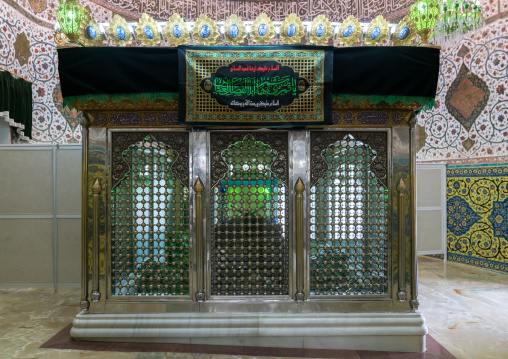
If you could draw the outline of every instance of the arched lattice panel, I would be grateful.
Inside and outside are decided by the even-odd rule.
[[[221,157],[222,164],[212,163],[212,172],[215,165],[223,170],[212,190],[211,199],[211,295],[288,295],[289,291],[288,200],[288,187],[276,173],[287,173],[287,157],[284,151],[278,151],[272,147],[273,140],[285,135],[285,147],[287,152],[287,134],[274,134],[274,139],[268,135],[249,134],[235,135],[216,133],[212,133],[212,149],[216,143],[222,144]],[[285,148],[281,143],[276,142],[280,148]]]
[[[118,156],[113,157],[112,168],[123,166],[125,173],[113,188],[111,195],[111,227],[112,259],[111,263],[112,279],[112,295],[119,296],[158,295],[162,296],[189,295],[189,195],[188,184],[183,182],[175,175],[173,166],[181,155],[174,149],[162,141],[158,142],[155,135],[146,135],[138,142],[129,146]],[[186,132],[177,136],[187,136]],[[184,146],[182,150],[189,151]],[[119,164],[114,161],[124,161]]]
[[[310,189],[310,237],[309,241],[310,295],[359,295],[388,294],[388,189],[370,168],[377,156],[386,159],[386,133],[374,133],[371,138],[365,133],[355,137],[352,133],[333,132],[325,133],[316,132],[311,134],[311,144],[312,150],[311,167],[317,162],[325,162],[326,166]],[[369,142],[378,147],[373,149]]]

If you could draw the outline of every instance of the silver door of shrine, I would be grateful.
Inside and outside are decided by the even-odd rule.
[[[167,312],[195,311],[222,312],[284,312],[402,310],[417,309],[412,261],[413,243],[414,200],[411,184],[412,172],[410,127],[375,128],[334,128],[298,130],[251,129],[247,130],[151,129],[122,129],[90,127],[85,155],[86,199],[84,205],[86,212],[86,292],[82,293],[82,308],[92,313]]]

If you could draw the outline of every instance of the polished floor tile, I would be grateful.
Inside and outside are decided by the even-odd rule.
[[[347,351],[303,350],[301,355],[307,357],[338,358],[382,358],[397,359],[420,358],[424,359],[451,358],[450,353],[460,359],[508,358],[508,308],[506,304],[508,296],[508,275],[491,272],[457,263],[446,263],[441,259],[419,257],[419,290],[420,310],[424,313],[431,337],[427,339],[428,353],[395,353],[360,351]],[[95,358],[150,359],[166,358],[191,359],[250,359],[254,353],[252,349],[224,354],[217,348],[200,348],[206,353],[189,353],[193,349],[183,345],[173,345],[174,347],[164,347],[165,351],[158,351],[148,346],[136,352],[127,352],[121,345],[113,343],[96,343],[84,349],[78,346],[74,349],[41,348],[40,346],[52,338],[52,342],[56,348],[59,341],[67,339],[54,336],[67,326],[78,311],[79,289],[62,289],[56,294],[50,289],[10,289],[0,288],[0,359],[18,358],[67,359]],[[255,355],[287,357],[297,354],[290,351],[266,350]]]
[[[425,257],[419,257],[419,291],[420,309],[424,314],[429,330],[429,334],[454,355],[458,358],[482,359],[487,358],[508,358],[508,303],[508,275],[489,271],[474,267],[452,262],[446,263],[440,259]]]

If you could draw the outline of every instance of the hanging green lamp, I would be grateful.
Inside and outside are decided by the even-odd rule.
[[[69,38],[70,42],[76,44],[79,37],[79,28],[81,22],[88,13],[86,9],[75,0],[67,0],[66,2],[62,2],[65,0],[60,0],[60,4],[57,10],[56,14],[58,22],[60,26],[61,31]]]
[[[411,6],[409,14],[411,18],[414,22],[416,26],[417,31],[421,38],[421,46],[428,46],[433,47],[428,43],[429,35],[433,30],[437,23],[439,19],[441,10],[440,6],[437,1],[433,0],[420,0]]]

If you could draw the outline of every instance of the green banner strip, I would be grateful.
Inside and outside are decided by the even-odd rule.
[[[128,94],[99,94],[63,97],[63,105],[72,108],[72,103],[76,102],[87,103],[93,100],[94,101],[101,104],[107,101],[111,101],[117,103],[127,100],[134,102],[144,99],[150,102],[160,99],[168,101],[178,100],[178,93],[132,93]],[[415,102],[423,106],[418,112],[429,110],[435,107],[435,99],[430,97],[403,96],[393,95],[389,96],[377,95],[357,95],[339,94],[333,96],[333,102],[337,102],[341,104],[349,100],[358,105],[366,101],[371,104],[376,105],[382,102],[392,105],[399,101],[407,105],[409,105]]]
[[[409,105],[413,103],[417,103],[423,106],[418,112],[433,109],[435,104],[435,99],[431,97],[404,96],[396,95],[358,95],[342,94],[338,94],[333,96],[333,102],[337,102],[340,104],[342,104],[349,100],[358,105],[366,101],[371,104],[376,105],[382,102],[386,102],[387,104],[392,105],[397,102],[401,102],[406,105]]]
[[[67,106],[72,109],[72,103],[76,102],[87,103],[91,102],[92,100],[100,104],[110,101],[115,103],[119,103],[125,100],[128,100],[134,103],[144,99],[150,102],[153,102],[160,99],[168,101],[178,100],[178,93],[129,93],[125,94],[100,94],[86,95],[63,97],[63,107]]]

